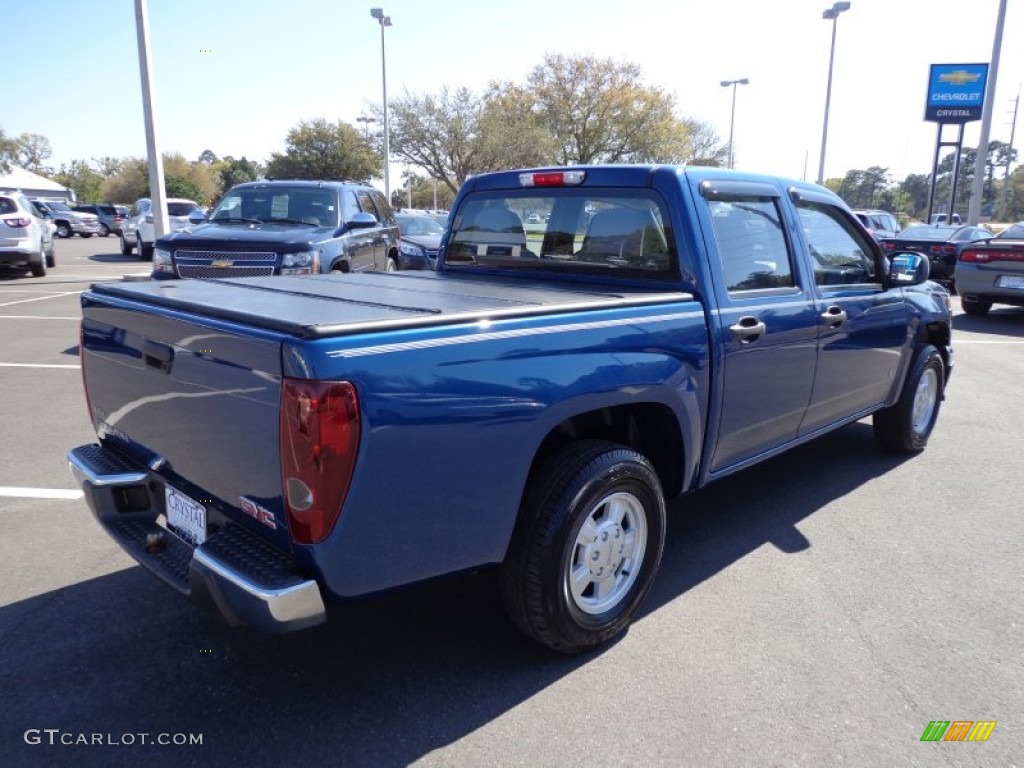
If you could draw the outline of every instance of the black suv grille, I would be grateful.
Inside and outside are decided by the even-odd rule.
[[[225,251],[192,250],[181,249],[174,252],[174,257],[178,273],[181,277],[194,278],[219,278],[273,275],[278,254],[271,252]],[[254,264],[238,264],[238,262],[258,262]]]

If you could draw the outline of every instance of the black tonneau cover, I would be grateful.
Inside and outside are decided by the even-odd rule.
[[[677,291],[631,289],[615,286],[526,281],[493,276],[457,277],[429,272],[330,275],[109,283],[93,284],[93,293],[163,306],[176,310],[310,338],[345,335],[378,329],[398,329],[463,322],[482,318],[515,317],[689,300],[693,296]]]

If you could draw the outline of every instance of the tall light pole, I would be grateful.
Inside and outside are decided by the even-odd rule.
[[[377,122],[375,118],[368,116],[364,115],[360,115],[355,118],[356,121],[364,124],[364,137],[368,142],[368,127],[369,123],[373,123]]]
[[[741,84],[745,85],[750,83],[748,78],[741,79],[721,81],[720,85],[723,87],[732,87],[732,102],[728,148],[728,163],[727,167],[731,169],[734,167],[733,156],[733,143],[736,101],[736,85]]]
[[[991,124],[1000,59],[1003,31],[1007,5],[1006,0],[1000,0],[996,25],[991,62],[989,68],[986,92],[984,98],[980,137],[977,152],[975,171],[966,223],[970,225],[977,225],[980,217],[990,134]]]
[[[385,16],[382,8],[371,8],[371,16],[379,22],[381,33],[382,85],[383,129],[384,177],[385,196],[390,206],[389,161],[390,157],[388,111],[386,80],[386,70],[385,47],[384,28],[392,26],[391,17]]]
[[[827,20],[833,20],[826,96],[819,167],[817,182],[820,185],[824,183],[824,170],[826,151],[828,126],[832,84],[833,68],[836,34],[837,20],[841,12],[849,10],[851,6],[851,2],[835,2],[831,8],[824,11],[822,17]]]

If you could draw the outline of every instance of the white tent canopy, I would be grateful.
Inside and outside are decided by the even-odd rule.
[[[73,202],[75,198],[73,191],[49,179],[17,166],[12,166],[9,173],[0,173],[0,191],[20,191],[28,197],[50,200],[58,200]]]

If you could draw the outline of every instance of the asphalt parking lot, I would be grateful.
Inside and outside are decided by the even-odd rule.
[[[58,266],[44,279],[0,273],[0,425],[0,564],[0,765],[267,765],[563,766],[567,765],[1012,766],[1024,761],[1024,518],[1021,514],[1024,354],[1024,310],[997,307],[988,317],[955,316],[956,370],[929,449],[910,460],[878,452],[868,422],[854,425],[674,503],[662,569],[638,621],[619,641],[591,655],[567,658],[553,655],[520,636],[503,614],[492,575],[479,574],[352,604],[335,611],[330,625],[278,638],[228,628],[143,573],[92,521],[68,474],[64,452],[91,439],[77,362],[78,295],[92,282],[148,271],[146,263],[120,255],[116,238],[58,241]],[[930,721],[997,721],[988,742],[921,742]],[[197,734],[203,744],[155,745],[147,741]]]

